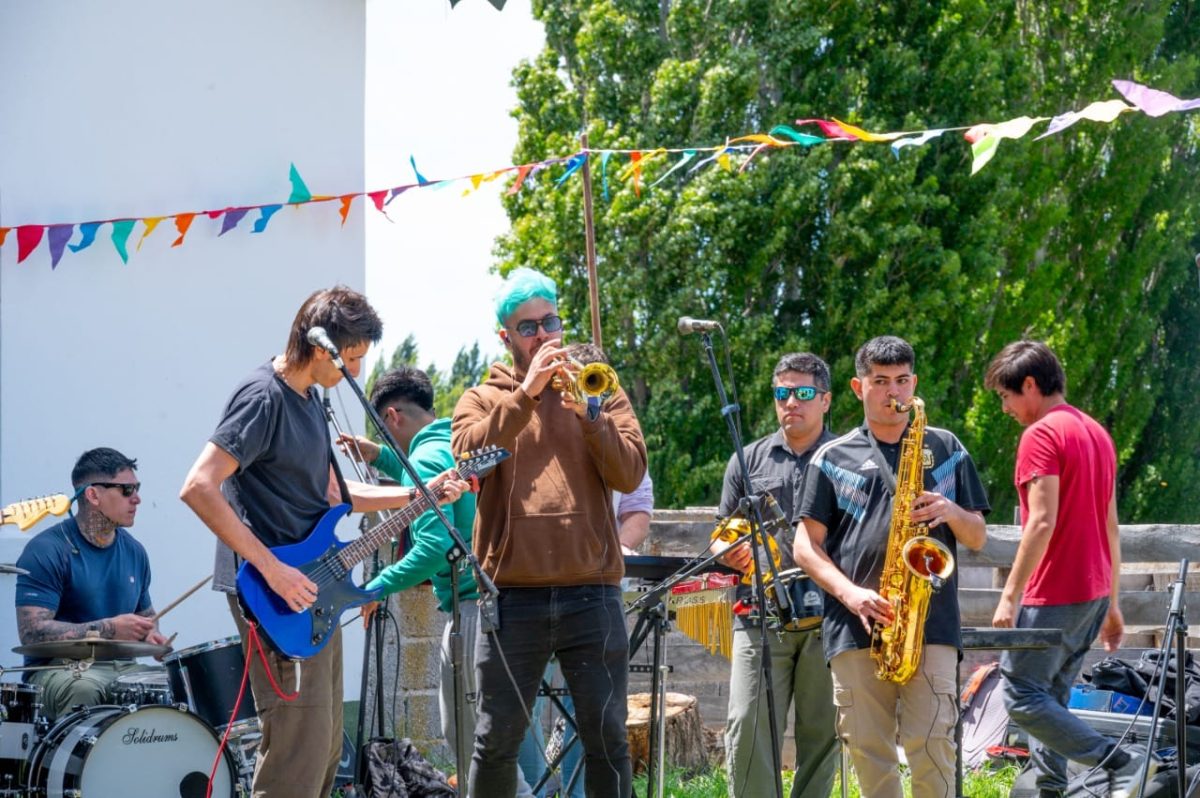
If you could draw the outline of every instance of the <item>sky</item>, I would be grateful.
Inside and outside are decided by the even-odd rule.
[[[371,190],[414,182],[410,155],[427,180],[468,175],[511,165],[518,124],[509,114],[516,105],[515,91],[510,85],[512,70],[522,59],[533,59],[545,43],[541,24],[533,19],[529,0],[509,0],[501,12],[485,0],[462,0],[452,11],[447,0],[367,0],[366,181]],[[366,292],[384,320],[384,340],[370,355],[369,365],[386,356],[411,333],[416,337],[420,365],[448,369],[460,348],[478,341],[485,356],[501,353],[491,301],[500,279],[491,272],[493,241],[510,226],[500,203],[503,181],[496,181],[463,198],[467,182],[456,182],[443,189],[408,190],[387,206],[391,222],[375,212],[366,216]]]

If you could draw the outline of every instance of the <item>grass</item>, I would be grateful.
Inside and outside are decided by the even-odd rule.
[[[724,769],[716,768],[686,779],[681,771],[669,771],[664,780],[664,795],[673,798],[727,798],[727,785]],[[963,794],[974,798],[1007,798],[1018,771],[1013,765],[995,769],[987,768],[966,773]],[[862,798],[857,783],[851,771],[847,794],[852,798]],[[638,796],[647,796],[645,775],[635,778],[635,791]],[[784,796],[788,795],[791,789],[792,773],[786,770],[783,774]],[[831,798],[841,798],[840,778],[836,778]],[[911,788],[906,778],[905,783],[905,797],[911,798]]]

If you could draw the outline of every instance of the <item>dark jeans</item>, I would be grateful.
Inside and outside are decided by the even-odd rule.
[[[1071,687],[1080,673],[1084,657],[1098,634],[1107,612],[1109,599],[1103,598],[1089,602],[1049,606],[1025,606],[1020,609],[1016,624],[1017,628],[1057,628],[1063,631],[1063,644],[1042,650],[1006,650],[1001,657],[1005,705],[1011,718],[1031,736],[1030,749],[1032,767],[1038,771],[1037,784],[1041,790],[1066,790],[1068,786],[1066,758],[1091,766],[1100,762],[1112,746],[1110,741],[1068,710]]]
[[[627,707],[628,640],[619,587],[598,585],[590,586],[535,588],[503,588],[499,595],[500,631],[478,637],[476,659],[479,695],[478,718],[469,785],[471,798],[510,798],[515,794],[517,755],[549,656],[556,655],[574,702],[585,757],[586,795],[590,798],[623,798],[631,794],[631,770],[625,726]]]

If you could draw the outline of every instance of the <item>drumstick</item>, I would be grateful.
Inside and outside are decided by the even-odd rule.
[[[202,579],[176,599],[154,615],[150,619],[156,622],[161,619],[164,615],[182,602],[212,579],[211,574]]]

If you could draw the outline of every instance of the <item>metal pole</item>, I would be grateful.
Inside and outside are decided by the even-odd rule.
[[[585,234],[586,254],[592,335],[592,343],[602,347],[597,274],[592,199],[592,185],[590,171],[590,156],[587,133],[584,132],[581,137],[582,150],[585,157],[582,166]]]

